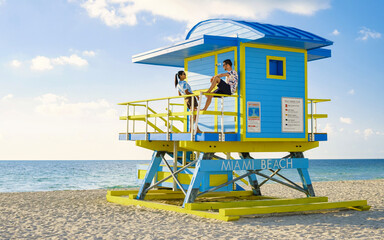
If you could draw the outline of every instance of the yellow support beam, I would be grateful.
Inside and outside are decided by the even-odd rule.
[[[107,201],[123,205],[136,205],[145,207],[153,209],[157,209],[170,211],[199,216],[201,217],[215,219],[225,221],[234,221],[239,219],[239,216],[223,216],[217,213],[201,211],[187,210],[178,206],[160,203],[155,202],[138,200],[126,198],[126,197],[108,195],[106,196],[107,200]]]
[[[136,146],[142,147],[148,149],[156,151],[161,151],[172,152],[173,150],[173,142],[167,141],[151,141],[140,140],[136,140]]]
[[[183,118],[180,118],[180,116],[188,116],[192,115],[192,112],[190,111],[188,112],[176,112],[170,113],[170,117],[175,117],[184,120]],[[200,111],[200,115],[213,115],[218,116],[222,114],[221,111]],[[154,113],[152,114],[148,114],[148,118],[152,118],[157,117],[161,118],[162,117],[167,117],[167,113]],[[129,116],[129,120],[145,120],[145,116],[147,115],[136,115],[132,116]],[[228,116],[237,116],[237,113],[235,112],[224,112],[223,115]],[[122,120],[127,120],[127,116],[120,116],[119,119]],[[196,115],[198,111],[194,111],[194,115]]]
[[[322,118],[328,118],[328,114],[313,114],[313,118],[315,119]],[[311,119],[312,115],[311,114],[307,114],[307,119]]]
[[[223,216],[228,216],[233,215],[238,216],[242,215],[263,214],[293,212],[320,210],[334,209],[343,208],[356,207],[363,206],[367,206],[367,200],[357,200],[355,201],[351,201],[318,203],[296,204],[285,205],[271,206],[244,207],[236,208],[223,208],[219,210],[219,214]]]
[[[145,196],[145,200],[169,200],[180,199],[184,199],[185,197],[185,195],[180,191],[181,192],[171,194],[169,193],[147,193]],[[130,194],[128,198],[131,199],[136,199],[137,195],[138,194]]]
[[[249,184],[248,181],[247,181],[243,178],[239,180],[241,181],[245,184],[248,185]],[[236,177],[240,177],[237,173],[233,172],[233,175]],[[233,159],[232,156],[231,159]]]
[[[255,141],[251,142],[223,142],[209,141],[199,142],[183,141],[179,141],[179,148],[187,149],[191,151],[210,152],[293,152],[306,151],[315,148],[319,146],[319,142],[272,142],[259,142]]]
[[[187,95],[178,96],[168,97],[158,98],[152,99],[140,100],[128,102],[118,103],[118,105],[132,105],[138,103],[144,103],[148,101],[149,102],[165,100],[172,99],[177,99],[191,97],[195,96],[199,96],[200,94],[199,92],[195,91],[195,93]],[[238,97],[238,95],[228,95],[224,94],[208,93],[203,93],[203,95],[210,96],[215,96],[222,97],[220,96],[229,97]]]
[[[331,99],[307,99],[307,103],[311,103],[311,100],[313,103],[326,102],[331,101]]]
[[[293,204],[311,203],[320,202],[327,202],[329,197],[310,197],[306,198],[288,199],[266,199],[269,197],[264,197],[260,196],[260,198],[265,200],[256,200],[240,201],[218,202],[207,202],[189,203],[185,205],[185,208],[191,210],[208,210],[212,209],[231,208],[247,207],[264,206],[284,205]]]
[[[109,190],[111,191],[107,191],[107,195],[114,196],[126,196],[132,194],[137,194],[138,192],[138,190]],[[174,191],[170,190],[149,190],[148,193],[174,193]]]

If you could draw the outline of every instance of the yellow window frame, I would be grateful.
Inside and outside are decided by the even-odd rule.
[[[266,56],[266,70],[267,78],[271,79],[275,79],[286,80],[286,59],[285,57],[271,56]],[[270,72],[270,60],[275,60],[284,62],[283,63],[283,74],[282,76],[278,75],[271,75]]]

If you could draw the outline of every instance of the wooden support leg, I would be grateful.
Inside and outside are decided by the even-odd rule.
[[[315,197],[315,193],[313,189],[309,175],[308,170],[307,168],[299,168],[297,169],[301,179],[303,186],[303,187],[307,192],[307,196],[310,197]]]
[[[138,193],[137,198],[139,200],[143,200],[145,197],[147,190],[147,189],[151,184],[152,181],[154,177],[157,172],[165,152],[161,152],[155,151],[153,154],[151,162],[149,166],[145,177]]]
[[[257,196],[261,196],[262,195],[261,192],[256,175],[257,174],[252,174],[248,176],[248,181],[251,186],[252,186],[253,194]],[[239,153],[240,157],[243,159],[252,159],[252,158],[249,153]]]
[[[203,177],[203,173],[200,170],[200,163],[202,159],[211,159],[213,155],[212,153],[202,153],[198,154],[200,155],[195,167],[194,173],[191,181],[189,185],[189,187],[183,203],[183,209],[186,203],[193,203],[197,196],[199,192],[200,185],[202,181]]]
[[[298,168],[297,170],[301,179],[303,186],[304,190],[306,190],[308,198],[309,197],[314,197],[315,195],[315,194],[310,178],[309,173],[307,168]],[[294,158],[304,158],[304,154],[301,152],[291,152],[291,157]]]

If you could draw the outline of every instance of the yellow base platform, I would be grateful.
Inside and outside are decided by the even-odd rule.
[[[183,202],[184,196],[182,192],[169,190],[150,190],[146,195],[145,200],[136,200],[137,190],[119,191],[108,191],[107,196],[107,201],[124,205],[138,205],[154,209],[158,209],[196,215],[201,217],[221,220],[226,221],[231,221],[238,220],[240,216],[279,213],[299,212],[340,209],[351,209],[361,211],[365,211],[370,209],[366,200],[347,201],[339,202],[328,202],[328,197],[314,197],[290,199],[285,199],[263,196],[254,196],[252,191],[215,192],[206,194],[202,197],[198,197],[194,203],[186,204],[185,208],[181,207]]]

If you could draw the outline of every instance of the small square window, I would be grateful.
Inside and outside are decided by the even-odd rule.
[[[267,78],[278,79],[286,79],[285,72],[286,74],[286,68],[285,70],[286,65],[285,62],[285,58],[281,57],[267,56]]]

